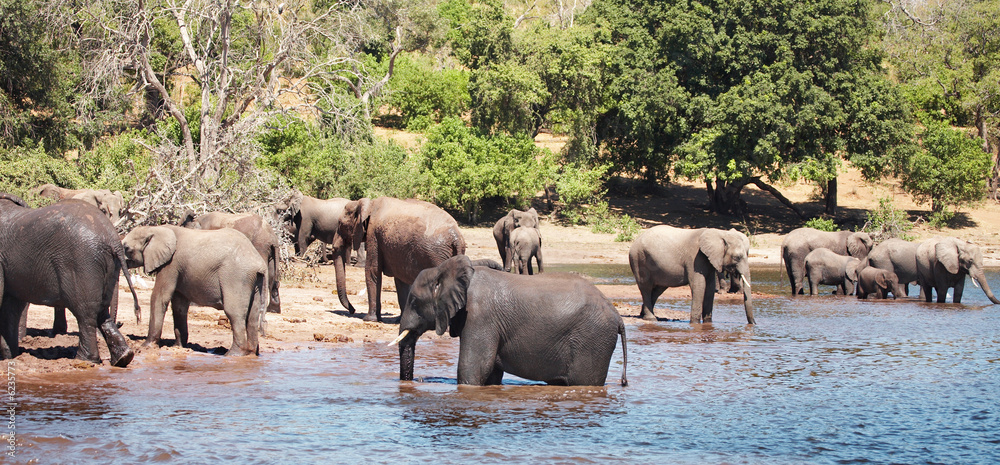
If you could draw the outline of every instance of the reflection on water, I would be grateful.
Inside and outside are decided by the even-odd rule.
[[[718,305],[714,325],[628,320],[630,386],[569,388],[539,385],[512,378],[493,388],[455,385],[458,340],[447,338],[417,343],[415,374],[422,382],[398,382],[398,351],[379,343],[264,354],[258,358],[233,359],[194,353],[169,361],[119,369],[51,376],[46,384],[19,383],[18,456],[10,463],[45,462],[276,462],[289,463],[342,462],[551,463],[995,463],[1000,461],[1000,420],[995,393],[1000,381],[1000,307],[988,305],[980,290],[970,289],[967,305],[937,305],[908,300],[875,302],[832,296],[790,298],[776,270],[754,270],[755,289],[779,295],[757,301],[758,326],[747,326],[740,303]],[[621,369],[620,348],[613,358],[609,380],[616,380]]]

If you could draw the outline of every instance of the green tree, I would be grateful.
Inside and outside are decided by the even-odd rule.
[[[387,99],[388,106],[400,115],[403,127],[415,131],[422,131],[434,123],[439,123],[444,117],[458,117],[469,109],[468,72],[460,69],[446,68],[436,69],[430,56],[405,53],[398,59],[397,68],[390,81],[391,92]]]
[[[828,187],[827,209],[835,209],[835,177],[841,156],[851,159],[856,152],[868,155],[891,152],[894,146],[906,141],[906,122],[872,129],[863,122],[880,117],[902,117],[901,100],[856,90],[884,78],[881,53],[869,46],[875,30],[868,0],[697,1],[635,2],[609,0],[596,2],[584,15],[615,48],[611,54],[609,90],[613,103],[599,120],[598,133],[616,170],[656,180],[670,173],[705,181],[713,210],[722,213],[737,213],[742,209],[741,191],[749,183],[765,189],[803,215],[770,184],[788,177],[804,177]],[[880,131],[878,138],[869,137],[869,131]],[[883,107],[875,117],[868,113]]]
[[[957,130],[940,121],[928,120],[925,128],[920,136],[922,149],[912,156],[902,176],[902,187],[919,201],[930,201],[933,213],[941,213],[948,207],[959,207],[984,199],[986,192],[986,180],[990,167],[990,156],[981,149],[982,141],[976,137],[971,137],[961,130]]]

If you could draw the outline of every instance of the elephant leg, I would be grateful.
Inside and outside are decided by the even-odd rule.
[[[401,281],[399,278],[394,278],[394,282],[396,287],[397,293],[397,297],[401,314],[403,309],[404,309],[408,299],[410,289],[410,285]]]
[[[458,366],[457,380],[458,384],[477,385],[498,384],[502,379],[502,365],[498,360],[496,340],[487,339],[477,339],[477,343],[470,343],[460,344],[460,352]],[[500,372],[498,376],[496,371]]]
[[[948,288],[945,284],[938,283],[935,288],[937,295],[936,303],[946,303],[947,293]]]
[[[102,363],[98,349],[97,338],[98,327],[97,320],[101,320],[101,323],[109,319],[106,309],[94,313],[104,313],[91,318],[85,317],[89,309],[78,309],[70,306],[70,310],[76,318],[79,330],[79,344],[76,358],[80,360],[85,360],[97,364]]]
[[[25,304],[25,308],[23,312],[21,312],[18,321],[18,327],[17,340],[20,340],[27,336],[27,324],[28,314],[27,309],[31,305]]]
[[[543,264],[541,248],[539,246],[539,248],[536,252],[535,257],[538,268],[539,273],[543,273]]]
[[[717,289],[714,289],[716,281],[714,278],[706,281],[706,288],[703,294],[702,300],[701,319],[703,323],[711,323],[714,309],[714,301]],[[691,298],[695,298],[693,294]]]
[[[225,307],[224,312],[229,320],[232,329],[233,339],[232,345],[225,354],[227,356],[240,356],[250,354],[247,349],[248,343],[248,337],[247,332],[248,328],[248,316],[246,312],[249,307],[250,299],[245,299],[237,304],[229,302]]]
[[[643,303],[640,318],[650,321],[657,321],[657,318],[654,313],[655,304],[660,295],[668,288],[666,287],[655,286],[649,289],[640,289],[640,294],[642,295]]]
[[[705,308],[706,302],[714,302],[715,286],[715,275],[707,276],[696,272],[689,282],[692,298],[690,317],[691,324],[700,323],[704,320],[705,310],[711,311],[711,307]],[[711,294],[711,299],[706,295]]]
[[[808,276],[809,286],[809,295],[814,296],[818,294],[819,290],[819,279],[815,278],[812,276]]]
[[[173,318],[175,341],[175,347],[186,347],[188,343],[188,314],[190,301],[179,293],[175,293],[171,300],[171,309]],[[231,321],[231,324],[236,324]]]
[[[961,303],[962,297],[964,293],[965,278],[963,275],[959,280],[954,286],[953,297],[953,303]]]
[[[98,326],[108,346],[110,354],[110,362],[112,366],[121,367],[125,367],[131,362],[134,357],[134,352],[129,345],[125,337],[120,333],[117,323],[112,319],[108,318],[103,323]]]
[[[66,317],[66,311],[65,307],[53,307],[53,322],[52,333],[53,335],[60,334],[66,334],[68,331],[68,325]],[[26,311],[24,315],[28,315]]]
[[[26,314],[28,304],[11,296],[3,296],[0,306],[0,359],[11,359],[19,355],[19,323],[23,314]],[[3,283],[2,276],[2,271],[0,271],[0,294],[2,294]]]
[[[486,380],[485,385],[501,385],[504,373],[502,363],[498,357],[494,364],[493,371],[489,375]]]
[[[530,254],[524,261],[526,265],[528,275],[533,275],[534,273]]]
[[[934,289],[931,285],[927,284],[921,284],[921,295],[924,299],[924,301],[928,303],[932,302],[933,296],[933,289]]]
[[[379,249],[375,241],[366,241],[367,254],[365,271],[366,275],[366,283],[368,302],[368,313],[363,317],[363,321],[381,321],[381,301],[380,303],[382,277],[381,258],[379,254]]]
[[[158,276],[151,294],[149,316],[149,321],[147,337],[141,347],[146,347],[158,343],[161,336],[167,306],[175,291],[175,277],[171,276]]]

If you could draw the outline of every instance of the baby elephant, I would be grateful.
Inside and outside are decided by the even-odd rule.
[[[533,270],[530,258],[534,257],[537,264],[539,273],[543,272],[542,256],[541,251],[541,237],[539,229],[533,227],[519,226],[510,232],[510,245],[512,252],[513,266],[516,266],[518,274],[526,274],[533,275]]]
[[[187,321],[188,309],[191,303],[223,310],[231,323],[233,334],[233,343],[226,355],[246,355],[259,353],[258,332],[268,302],[266,285],[267,277],[267,265],[247,237],[233,229],[205,230],[194,230],[171,225],[138,227],[125,236],[123,243],[130,267],[143,266],[146,273],[156,274],[150,305],[149,331],[144,346],[156,343],[161,335],[167,303],[171,304],[177,346],[186,346],[188,336]]]
[[[888,293],[892,293],[895,300],[899,282],[897,275],[892,271],[869,266],[862,269],[859,273],[859,277],[857,289],[857,295],[859,299],[867,299],[869,294],[873,294],[879,299],[884,299],[888,297]]]
[[[836,285],[840,294],[845,295],[850,295],[854,293],[855,284],[858,279],[858,267],[860,260],[853,257],[838,254],[827,248],[819,248],[810,252],[805,259],[805,277],[810,285],[810,295],[817,295],[819,285]]]

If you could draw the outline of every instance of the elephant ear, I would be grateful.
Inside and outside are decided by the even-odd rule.
[[[361,242],[365,242],[371,213],[371,199],[367,198],[362,198],[353,202],[356,205],[354,213],[357,217],[352,219],[354,220],[353,243],[353,247],[360,247]]]
[[[194,229],[200,229],[199,223],[195,222],[195,212],[190,208],[186,207],[180,216],[179,226]]]
[[[872,248],[872,241],[870,237],[867,233],[857,232],[850,235],[847,241],[847,246],[848,252],[851,256],[859,259],[865,257]]]
[[[170,262],[176,250],[176,244],[177,240],[176,235],[173,231],[165,227],[153,227],[149,229],[149,235],[142,252],[144,269],[147,274],[151,274],[158,270]]]
[[[457,255],[441,263],[438,267],[439,274],[433,288],[433,298],[435,310],[435,330],[438,335],[443,335],[449,328],[450,322],[458,313],[466,309],[468,286],[475,271],[469,258],[464,255]],[[460,331],[452,331],[453,336],[460,336]]]
[[[935,246],[935,253],[940,264],[951,274],[957,274],[960,272],[959,251],[958,243],[953,239],[946,239],[938,242]]]
[[[861,260],[854,258],[850,259],[846,266],[845,274],[848,279],[855,282],[858,281],[859,273],[859,267],[861,264]]]
[[[876,273],[876,281],[877,283],[880,288],[886,288],[888,287],[887,278],[887,273],[883,271],[879,271],[881,272]]]
[[[716,272],[721,273],[723,267],[727,249],[727,245],[723,235],[723,231],[715,229],[706,229],[701,234],[699,238],[699,250],[706,256]]]
[[[101,203],[97,192],[92,190],[87,190],[72,196],[72,199],[82,200],[104,211],[101,207]]]

